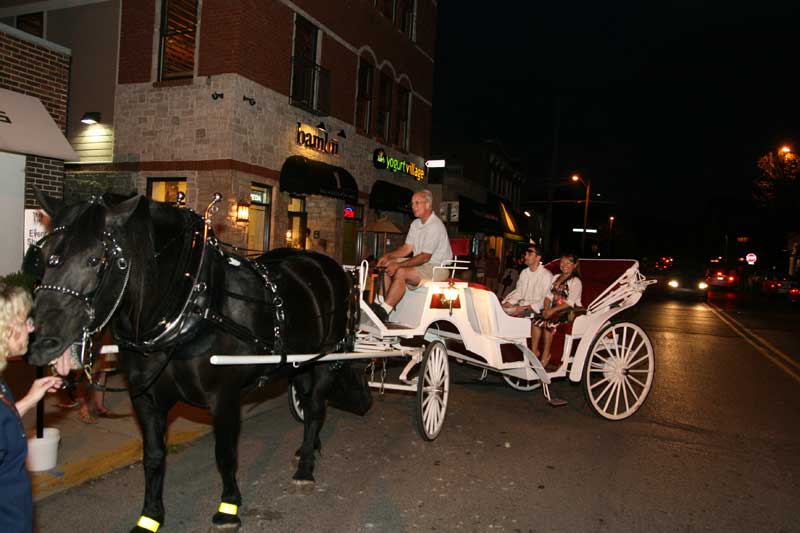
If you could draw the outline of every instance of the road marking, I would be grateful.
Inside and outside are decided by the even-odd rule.
[[[707,302],[707,304],[712,311],[718,318],[752,346],[761,354],[781,369],[800,384],[800,364],[796,361],[773,345],[733,318],[727,313],[717,306]],[[749,336],[759,341],[762,345],[755,343]]]

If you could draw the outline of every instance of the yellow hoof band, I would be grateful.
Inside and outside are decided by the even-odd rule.
[[[159,529],[160,523],[146,516],[142,515],[137,522],[137,526],[143,529],[145,529],[154,533]]]
[[[219,512],[225,514],[237,516],[238,512],[238,505],[222,502],[221,502],[218,509]]]

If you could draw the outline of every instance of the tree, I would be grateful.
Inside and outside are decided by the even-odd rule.
[[[778,154],[771,152],[758,159],[759,176],[755,183],[754,198],[758,206],[777,211],[779,215],[789,210],[795,210],[800,208],[800,164],[800,158],[786,148],[782,148]]]

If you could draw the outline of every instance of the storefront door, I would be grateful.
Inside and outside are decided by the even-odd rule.
[[[248,255],[252,254],[255,255],[265,252],[269,250],[269,242],[271,211],[271,197],[272,191],[271,187],[255,183],[251,184],[248,231],[247,240]]]

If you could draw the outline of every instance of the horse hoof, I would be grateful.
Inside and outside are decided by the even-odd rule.
[[[237,531],[241,526],[241,521],[238,516],[218,512],[212,517],[213,530]]]
[[[289,487],[289,493],[294,494],[300,493],[304,495],[309,495],[314,492],[315,484],[315,480],[297,480],[293,479]]]

